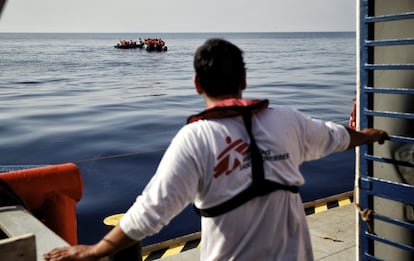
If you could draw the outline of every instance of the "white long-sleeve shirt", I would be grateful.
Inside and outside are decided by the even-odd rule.
[[[194,202],[199,209],[215,206],[231,198],[249,186],[251,182],[250,159],[247,152],[249,138],[241,116],[229,118],[202,120],[186,125],[175,136],[162,159],[154,176],[144,190],[121,220],[120,227],[131,239],[140,240],[157,232],[190,203]],[[288,191],[279,190],[262,197],[257,197],[235,209],[220,216],[201,218],[202,241],[201,248],[201,260],[313,260],[312,248],[305,214],[299,193],[292,193]],[[298,111],[287,107],[277,106],[253,115],[252,131],[264,160],[265,178],[287,185],[301,186],[305,181],[298,167],[305,161],[317,159],[348,148],[350,137],[345,127],[331,122],[325,122],[309,118]]]

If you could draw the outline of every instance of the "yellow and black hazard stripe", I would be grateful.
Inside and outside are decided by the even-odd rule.
[[[201,232],[197,232],[189,235],[184,236],[174,239],[152,245],[148,246],[144,246],[142,249],[142,261],[148,261],[155,260],[178,254],[191,249],[197,248],[200,246],[201,238]]]
[[[319,213],[327,210],[333,208],[347,205],[352,203],[353,201],[353,191],[349,192],[347,192],[333,196],[310,202],[308,202],[304,204],[304,208],[306,215],[310,215]]]
[[[156,260],[174,255],[196,248],[200,247],[201,241],[201,231],[188,235],[147,246],[142,247],[142,261],[149,261]],[[347,205],[352,203],[354,199],[353,191],[340,194],[306,203],[304,205],[304,210],[307,216],[308,215],[316,214],[333,208]],[[106,218],[104,223],[110,226],[118,223],[123,214],[117,214]]]

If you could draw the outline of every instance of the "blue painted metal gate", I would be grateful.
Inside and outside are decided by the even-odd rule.
[[[414,0],[359,0],[359,24],[358,37],[359,53],[358,57],[359,69],[357,95],[359,129],[371,127],[386,130],[390,135],[390,140],[383,145],[361,146],[357,152],[357,202],[363,215],[359,216],[358,255],[359,260],[414,260],[414,77]]]

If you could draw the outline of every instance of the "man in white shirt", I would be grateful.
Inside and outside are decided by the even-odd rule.
[[[359,145],[377,142],[383,143],[388,136],[384,130],[368,129],[358,132],[334,123],[312,119],[296,110],[283,106],[268,107],[268,100],[242,100],[242,92],[246,87],[246,75],[242,52],[238,47],[223,39],[210,39],[197,49],[194,59],[195,76],[194,81],[196,92],[204,96],[207,106],[206,110],[189,118],[188,123],[175,136],[164,155],[153,178],[121,220],[120,224],[112,230],[99,242],[94,245],[82,245],[56,249],[44,255],[46,260],[96,260],[100,257],[111,255],[150,235],[156,233],[189,204],[193,203],[201,215],[202,244],[200,260],[314,260],[306,218],[298,189],[305,182],[298,167],[305,161],[318,159],[332,153],[347,150]]]

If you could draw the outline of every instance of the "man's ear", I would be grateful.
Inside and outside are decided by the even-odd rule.
[[[204,91],[201,86],[199,79],[197,75],[194,75],[193,78],[194,85],[197,93],[200,94],[202,94]]]

